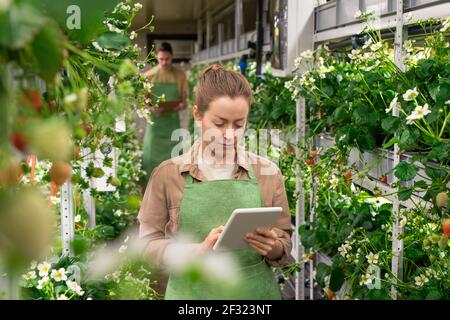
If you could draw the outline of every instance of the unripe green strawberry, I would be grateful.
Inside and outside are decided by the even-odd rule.
[[[447,207],[448,205],[448,197],[447,192],[441,192],[437,194],[436,199],[436,205],[438,208]]]
[[[119,187],[121,185],[121,181],[116,177],[111,177],[108,179],[108,183],[116,187]]]
[[[126,207],[131,210],[137,210],[139,209],[141,204],[141,200],[138,196],[132,195],[131,195],[127,197],[126,202]]]
[[[433,243],[438,243],[439,239],[440,241],[440,236],[437,234],[433,234],[431,237],[432,244]]]
[[[100,178],[104,176],[105,173],[104,172],[101,168],[94,168],[92,172],[92,177],[96,178]]]
[[[430,262],[433,263],[436,259],[437,257],[434,255],[430,255],[429,258]]]
[[[448,237],[447,237],[444,235],[442,235],[439,240],[438,244],[439,248],[443,250],[447,248],[448,244]]]
[[[431,245],[431,241],[428,239],[424,239],[423,242],[423,247],[427,247]]]

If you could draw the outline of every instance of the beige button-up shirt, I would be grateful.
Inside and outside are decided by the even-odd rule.
[[[138,216],[140,224],[139,234],[141,239],[147,241],[146,253],[154,264],[161,265],[163,261],[165,252],[169,244],[175,243],[178,231],[179,215],[185,180],[184,174],[190,174],[196,182],[206,181],[206,179],[198,167],[197,156],[199,145],[197,141],[187,153],[163,162],[155,168],[149,180]],[[284,179],[278,167],[271,161],[239,148],[236,156],[238,168],[233,179],[249,179],[248,171],[251,166],[259,184],[263,201],[265,207],[282,207],[283,211],[274,228],[283,247],[284,253],[278,260],[265,259],[269,264],[276,267],[284,265],[291,251],[292,247],[290,236],[292,232],[290,214],[284,183]]]

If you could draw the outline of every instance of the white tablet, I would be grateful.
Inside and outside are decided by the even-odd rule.
[[[267,207],[263,208],[243,208],[234,210],[227,223],[224,230],[219,237],[213,248],[214,251],[221,251],[242,250],[248,248],[248,244],[244,239],[245,234],[249,232],[254,232],[259,227],[273,227],[278,219],[281,215],[282,209],[281,207]]]

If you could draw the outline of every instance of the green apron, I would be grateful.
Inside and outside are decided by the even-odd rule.
[[[178,111],[174,111],[172,112],[164,112],[157,114],[152,114],[152,120],[153,124],[147,124],[145,133],[143,149],[143,167],[147,174],[147,178],[149,178],[154,168],[164,161],[171,158],[171,150],[177,145],[178,141],[172,141],[171,136],[173,131],[180,128],[180,121]],[[181,100],[177,82],[167,83],[159,82],[159,71],[157,71],[155,75],[155,80],[153,84],[153,94],[157,96],[165,95],[166,102]],[[173,72],[174,79],[176,80],[176,74]]]
[[[214,180],[195,183],[189,172],[185,178],[185,184],[182,202],[180,207],[179,232],[188,234],[199,242],[203,241],[212,229],[221,225],[225,225],[234,209],[241,208],[261,207],[263,203],[258,183],[251,169],[249,172],[250,180]],[[170,274],[165,296],[165,300],[181,300],[185,299],[200,300],[226,300],[230,299],[239,300],[262,300],[266,299],[277,300],[282,299],[272,270],[266,263],[263,257],[250,248],[244,250],[231,252],[239,266],[240,279],[237,285],[224,288],[209,282],[201,280],[193,281],[188,277],[174,273]]]

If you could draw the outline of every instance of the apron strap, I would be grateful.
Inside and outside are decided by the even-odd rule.
[[[157,82],[161,82],[159,80],[160,71],[160,67],[157,68],[159,69],[155,72],[154,80],[155,84]],[[174,81],[173,83],[175,83],[178,85],[177,77],[176,73],[173,68],[174,67],[171,67],[171,71],[170,71],[173,77]],[[166,82],[168,83],[172,83],[173,82]]]
[[[191,175],[190,172],[187,172],[187,173],[185,177],[185,184],[193,184],[194,182],[194,180]]]
[[[257,181],[256,177],[254,173],[252,165],[250,164],[248,171],[247,170],[250,180]]]

